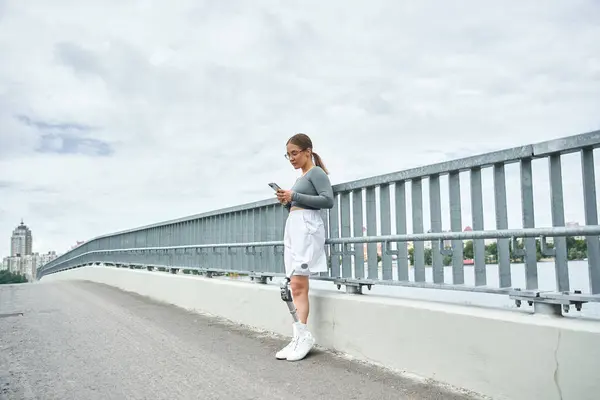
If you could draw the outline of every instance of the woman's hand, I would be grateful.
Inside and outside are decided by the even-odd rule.
[[[281,189],[277,191],[277,197],[279,201],[283,204],[286,204],[291,202],[293,193],[291,190],[285,190]]]

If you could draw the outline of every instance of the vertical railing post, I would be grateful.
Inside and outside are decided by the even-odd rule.
[[[431,232],[441,232],[442,230],[441,201],[440,184],[439,174],[435,174],[429,177],[429,187]],[[434,240],[432,243],[432,267],[433,283],[444,283],[444,275],[442,251],[439,240]]]
[[[262,206],[259,210],[260,222],[260,241],[268,241],[268,235],[267,208]],[[257,267],[257,271],[265,271],[265,266],[269,260],[269,252],[263,247],[260,252],[260,262]]]
[[[451,231],[458,232],[462,231],[462,217],[461,208],[460,185],[460,178],[459,171],[451,171],[449,174],[449,193],[450,209]],[[452,252],[453,256],[452,261],[452,268],[453,284],[464,284],[464,268],[463,245],[463,240],[452,240]]]
[[[523,228],[535,228],[534,212],[532,171],[531,158],[526,158],[521,160],[520,164],[521,168],[521,195]],[[525,254],[525,262],[526,284],[527,289],[538,289],[537,256],[535,238],[524,238]]]
[[[329,210],[329,237],[333,239],[340,237],[339,224],[339,207],[338,203],[339,199],[339,195],[334,195],[334,203],[333,207]],[[330,258],[331,270],[331,277],[340,277],[340,262],[339,249],[338,249],[340,245],[335,244],[330,246],[331,252]]]
[[[399,181],[395,183],[395,198],[396,234],[407,234],[407,218],[405,185],[405,181]],[[397,244],[398,253],[397,258],[397,272],[399,281],[409,281],[408,272],[408,266],[409,262],[406,242],[401,242]]]
[[[481,169],[479,166],[471,169],[470,173],[471,183],[470,187],[471,199],[472,229],[476,231],[483,230],[484,228],[484,220]],[[474,264],[475,286],[481,286],[486,285],[487,281],[486,270],[485,247],[485,243],[483,239],[473,239]]]
[[[585,222],[586,225],[598,225],[598,204],[596,194],[596,190],[594,156],[592,148],[586,148],[581,151],[581,158],[583,181],[583,189]],[[590,292],[593,294],[600,294],[600,242],[598,236],[586,236],[586,240],[588,257],[588,269],[590,285]]]
[[[353,236],[363,236],[363,202],[362,189],[357,189],[352,192],[353,227]],[[365,264],[364,251],[365,247],[363,243],[354,245],[355,279],[362,279],[364,276]]]
[[[380,207],[381,211],[380,215],[381,223],[381,235],[391,235],[391,205],[389,184],[385,183],[380,186]],[[392,255],[388,252],[384,251],[385,245],[381,242],[382,272],[382,280],[392,280]]]
[[[412,200],[412,219],[413,233],[423,233],[424,231],[423,221],[422,178],[416,178],[412,180],[411,194]],[[414,280],[417,282],[425,282],[425,262],[424,241],[414,241],[413,244],[414,268]]]
[[[261,241],[262,230],[261,212],[262,208],[257,208],[253,210],[252,219],[253,217],[253,237],[252,241],[257,242]],[[263,249],[256,249],[257,254],[252,257],[253,261],[252,260],[253,266],[252,271],[256,271],[260,270],[260,266],[262,262]]]
[[[352,237],[351,228],[351,217],[350,196],[350,192],[343,192],[340,196],[340,213],[341,237]],[[345,278],[352,278],[352,256],[344,252],[342,255],[342,267],[341,276]]]
[[[375,187],[371,186],[366,188],[366,208],[367,236],[377,236],[377,217],[376,198]],[[377,243],[372,242],[367,244],[367,251],[368,279],[378,279],[379,276],[378,271],[378,266]]]
[[[554,154],[549,156],[549,171],[550,187],[551,203],[552,225],[556,227],[560,227],[565,226],[562,177],[561,158],[560,154]],[[557,291],[562,292],[569,291],[570,287],[569,280],[567,252],[566,237],[556,237],[554,240],[555,256],[555,275]]]

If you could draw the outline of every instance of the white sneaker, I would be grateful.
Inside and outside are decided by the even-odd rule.
[[[311,350],[315,343],[315,339],[309,331],[304,331],[296,340],[295,345],[290,353],[288,354],[287,359],[289,361],[298,361],[303,359]]]
[[[293,324],[293,336],[291,342],[282,349],[276,353],[276,358],[280,360],[286,359],[292,352],[296,345],[296,344],[298,337],[298,326],[295,324]]]
[[[295,347],[296,347],[297,337],[294,337],[291,342],[282,349],[276,353],[276,358],[280,360],[287,359],[287,358],[292,352]]]

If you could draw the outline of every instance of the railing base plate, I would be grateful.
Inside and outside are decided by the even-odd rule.
[[[588,303],[577,289],[573,294],[568,292],[562,293],[535,290],[523,291],[517,289],[510,293],[510,299],[515,300],[516,307],[520,307],[522,301],[527,301],[529,305],[534,307],[534,312],[547,315],[555,315],[562,316],[561,307],[563,312],[568,313],[571,305],[574,305],[577,311],[581,311],[583,303]]]

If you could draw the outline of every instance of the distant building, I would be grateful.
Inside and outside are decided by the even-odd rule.
[[[30,282],[34,281],[37,273],[37,269],[58,257],[57,256],[56,252],[52,251],[45,254],[40,254],[36,253],[29,255],[23,256],[7,257],[3,259],[0,270],[1,269],[7,270],[11,272],[21,274],[26,276],[28,281]]]
[[[21,221],[20,225],[13,231],[11,238],[11,257],[23,256],[32,255],[32,242],[33,242],[31,230]]]
[[[55,251],[51,251],[45,254],[33,253],[33,242],[32,231],[24,223],[22,219],[21,222],[13,231],[11,237],[11,255],[3,259],[0,265],[0,270],[7,270],[14,273],[25,275],[30,282],[35,280],[38,268],[58,257]]]
[[[59,256],[57,254],[55,251],[49,251],[48,253],[42,254],[39,255],[39,261],[38,266],[42,266],[55,259]]]

